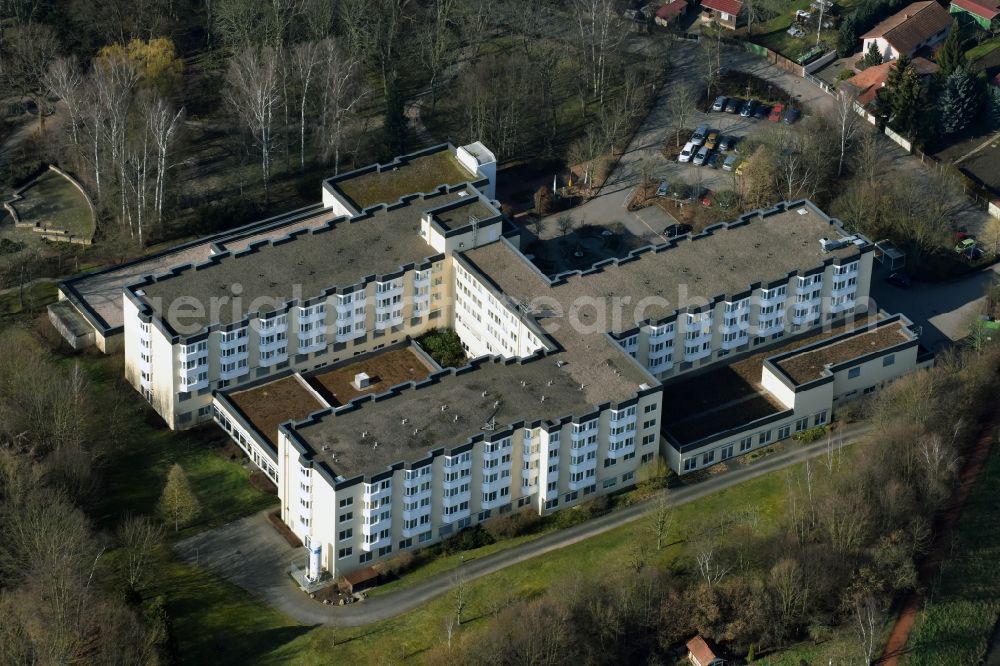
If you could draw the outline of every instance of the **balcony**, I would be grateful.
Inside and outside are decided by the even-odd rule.
[[[635,452],[636,447],[634,439],[631,444],[623,445],[617,448],[609,447],[607,455],[610,458],[616,459]]]
[[[387,528],[391,525],[391,518],[380,520],[370,524],[363,523],[361,526],[361,531],[365,536],[376,535],[381,531]]]
[[[431,274],[429,270],[425,271],[415,271],[413,282],[414,288],[418,288],[426,286],[430,286],[431,278]]]
[[[428,504],[425,506],[419,506],[413,509],[408,510],[404,508],[402,512],[402,518],[404,521],[413,520],[425,515],[430,515],[432,511],[432,506]]]
[[[376,330],[383,330],[390,327],[398,325],[402,323],[403,319],[401,314],[398,316],[387,319],[380,321],[376,320],[375,327]]]
[[[471,474],[466,474],[449,481],[446,476],[441,483],[441,487],[447,490],[455,489],[466,483],[470,483]]]
[[[839,279],[846,279],[852,277],[856,277],[858,274],[859,265],[856,263],[839,266],[834,267],[833,275]]]
[[[569,481],[567,485],[571,491],[577,491],[582,489],[595,483],[595,476],[586,477],[577,481]]]
[[[783,315],[779,317],[760,321],[757,326],[757,335],[760,336],[766,335],[780,331],[784,329]]]
[[[593,451],[597,451],[598,445],[597,440],[589,443],[583,442],[577,443],[575,441],[571,448],[574,455],[583,455]]]
[[[496,481],[488,482],[481,482],[481,488],[482,492],[487,492],[498,491],[502,488],[507,487],[509,488],[511,484],[511,476],[499,477]]]
[[[208,386],[209,383],[207,377],[205,379],[199,380],[195,377],[182,377],[179,382],[178,386],[179,392],[191,392],[199,390]]]
[[[703,349],[699,347],[691,351],[691,348],[685,348],[684,359],[685,362],[692,362],[708,356],[711,354],[711,347]]]
[[[270,367],[287,360],[288,358],[287,347],[279,353],[277,351],[272,353],[267,351],[270,355],[266,357],[263,352],[259,358],[259,365],[262,367]]]
[[[371,504],[384,498],[391,497],[392,493],[392,485],[382,489],[379,485],[365,484],[363,496],[363,501],[369,504]]]
[[[220,350],[232,349],[242,344],[246,344],[248,337],[247,327],[238,330],[235,336],[228,340],[220,336],[219,345]]]
[[[366,540],[362,541],[361,549],[367,552],[370,552],[391,544],[392,539],[391,534],[383,538],[370,543]]]
[[[264,336],[262,336],[261,341],[258,348],[260,352],[274,351],[282,347],[287,347],[287,338],[283,338],[279,339],[277,335],[269,335],[268,337],[274,337],[270,342],[264,342]]]
[[[470,509],[468,508],[449,514],[446,513],[441,516],[441,521],[446,524],[450,524],[466,518],[470,516]]]
[[[795,294],[800,295],[808,294],[817,289],[821,289],[822,285],[822,281],[816,282],[810,282],[803,284],[800,280],[797,284],[795,288]]]
[[[787,299],[787,292],[778,292],[778,290],[762,290],[760,293],[759,302],[760,306],[764,307],[772,305],[778,305]]]
[[[853,297],[857,290],[857,283],[852,284],[845,284],[841,288],[832,287],[830,293],[831,297],[850,295]],[[835,281],[834,285],[836,285]]]
[[[207,344],[204,349],[198,349],[197,345],[183,346],[180,347],[178,358],[181,363],[197,360],[201,358],[207,358],[208,354]]]
[[[841,303],[831,303],[828,309],[829,313],[837,313],[853,309],[855,306],[856,302],[853,298],[849,298],[851,299],[846,300]]]
[[[487,502],[486,501],[482,502],[482,508],[483,510],[496,508],[510,503],[510,496],[499,496],[495,499]]]
[[[236,362],[234,367],[230,370],[221,370],[219,376],[220,380],[231,380],[243,376],[249,372],[249,366],[245,363],[241,366],[239,362]]]
[[[743,345],[748,341],[748,330],[743,330],[732,340],[724,340],[720,343],[721,349],[730,350]]]
[[[558,498],[559,492],[558,488],[554,489],[548,490],[544,493],[544,500],[549,501]]]
[[[589,470],[596,470],[597,464],[597,459],[596,457],[589,459],[585,459],[580,462],[575,464],[570,461],[569,468],[569,472],[571,476],[581,472],[585,472]]]
[[[335,336],[336,342],[347,342],[361,336],[365,335],[365,329],[363,328],[356,330],[352,329],[347,332],[342,334],[338,332]]]

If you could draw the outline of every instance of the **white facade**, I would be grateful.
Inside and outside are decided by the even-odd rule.
[[[590,498],[634,485],[641,469],[658,459],[660,392],[651,390],[628,405],[600,410],[581,420],[554,424],[530,424],[511,430],[493,433],[473,443],[429,453],[426,458],[407,462],[372,476],[339,481],[320,465],[313,463],[285,429],[280,432],[278,452],[279,490],[284,520],[305,544],[322,544],[322,567],[335,577],[406,550],[436,543],[471,525],[526,506],[543,514],[575,505]]]

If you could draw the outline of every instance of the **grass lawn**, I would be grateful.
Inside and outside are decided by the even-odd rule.
[[[123,438],[106,458],[103,470],[103,491],[95,512],[97,519],[106,526],[115,526],[124,512],[154,514],[169,468],[176,462],[182,465],[201,504],[200,517],[176,536],[182,538],[198,531],[221,525],[276,504],[278,498],[255,489],[249,482],[249,473],[239,461],[232,461],[220,454],[218,445],[225,442],[224,434],[213,426],[185,432],[171,432],[156,416],[149,414],[139,394],[118,381],[121,371],[120,358],[95,353],[65,358],[64,363],[79,362],[89,377],[94,398],[110,405],[116,398],[113,393],[121,393],[125,408]]]
[[[974,63],[1000,47],[1000,37],[994,37],[983,41],[966,52],[966,57],[970,63]]]
[[[0,316],[16,315],[28,312],[38,311],[48,304],[57,301],[57,282],[37,282],[26,287],[23,292],[23,308],[22,304],[22,296],[17,288],[11,289],[0,295]]]
[[[996,489],[1000,481],[1000,449],[995,445],[970,494],[969,499],[957,526],[953,554],[944,562],[939,579],[931,589],[926,606],[919,614],[908,645],[907,666],[921,666],[982,663],[1000,613],[1000,533],[997,526],[1000,515],[1000,505],[996,500]]]
[[[454,610],[448,594],[415,611],[361,628],[297,627],[238,589],[201,570],[172,561],[167,566],[163,585],[174,613],[182,663],[210,660],[217,664],[239,663],[282,664],[376,663],[414,657],[443,642],[443,620]],[[592,580],[626,566],[635,542],[652,540],[646,521],[638,521],[575,545],[533,559],[529,565],[514,567],[468,583],[467,621],[458,632],[475,632],[487,626],[486,618],[506,600],[529,597],[543,593],[553,583],[573,576]],[[734,509],[752,506],[760,511],[759,530],[776,530],[785,505],[785,471],[775,472],[678,508],[668,547],[648,554],[649,563],[669,565],[682,553],[680,542],[696,534],[708,521],[710,525]],[[454,566],[454,558],[442,558],[421,577]],[[484,555],[489,548],[465,553],[466,557]]]
[[[93,237],[96,223],[90,208],[83,194],[64,177],[55,172],[46,170],[37,180],[21,193],[22,198],[12,204],[23,223],[37,223],[44,227],[64,230],[75,236],[88,239]],[[34,233],[29,230],[24,233]]]

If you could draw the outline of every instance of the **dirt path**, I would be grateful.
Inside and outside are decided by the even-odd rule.
[[[920,586],[926,588],[930,586],[946,556],[953,532],[975,481],[988,456],[999,419],[995,414],[991,420],[982,425],[979,438],[971,451],[959,477],[959,483],[953,494],[950,508],[934,525],[933,533],[935,537],[930,551],[919,567]],[[923,604],[924,596],[920,591],[914,591],[906,598],[890,634],[882,657],[876,663],[886,666],[898,666],[900,659],[906,652],[906,647],[918,613]]]

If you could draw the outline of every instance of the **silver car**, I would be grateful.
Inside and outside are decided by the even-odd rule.
[[[702,146],[698,152],[695,156],[693,160],[694,165],[700,166],[704,164],[712,152],[707,146]]]

